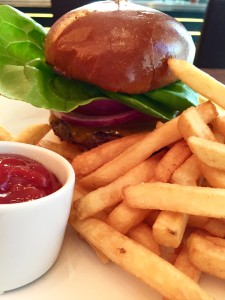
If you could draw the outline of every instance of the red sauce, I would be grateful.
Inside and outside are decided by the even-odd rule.
[[[9,154],[0,154],[0,204],[6,204],[24,202],[41,198],[54,192],[59,189],[61,185],[55,175],[48,171],[43,165],[38,162],[34,160],[21,155]]]

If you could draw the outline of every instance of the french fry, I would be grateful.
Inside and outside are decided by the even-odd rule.
[[[199,282],[202,272],[195,266],[194,266],[190,260],[189,255],[189,254],[186,243],[184,243],[180,251],[175,260],[174,265],[176,268],[185,274],[189,277],[196,282]],[[165,300],[169,300],[171,299],[165,298],[162,299]]]
[[[156,180],[163,182],[167,182],[171,179],[172,175],[176,169],[184,163],[184,161],[192,155],[192,153],[189,147],[186,142],[182,139],[173,145],[166,154],[165,154],[156,167],[155,172],[155,176]]]
[[[178,255],[174,264],[175,267],[177,268],[192,279],[196,282],[198,282],[201,276],[201,272],[195,265],[194,266],[190,260],[189,255],[189,254],[186,242],[183,245],[181,250]]]
[[[3,127],[1,125],[0,128],[0,141],[9,141],[13,140],[13,136],[12,133],[11,133]]]
[[[110,262],[109,258],[105,255],[99,250],[94,246],[90,244],[90,245],[93,249],[95,251],[96,255],[99,259],[101,263],[106,264]]]
[[[212,236],[207,236],[206,234],[205,238],[210,241],[217,245],[224,247],[225,247],[225,239],[220,238]]]
[[[194,155],[192,155],[178,168],[175,170],[171,178],[171,182],[174,183],[176,183],[182,185],[192,186],[196,186],[198,181],[200,178],[202,174],[200,169],[199,167],[199,163],[197,159]]]
[[[212,300],[212,297],[205,292],[200,286],[169,263],[143,246],[118,232],[104,222],[91,218],[81,221],[75,220],[73,224],[74,228],[89,242],[101,251],[112,261],[131,274],[132,274],[160,293],[164,296],[174,300],[196,299],[201,300]]]
[[[223,238],[225,237],[225,226],[224,222],[220,219],[211,218],[207,217],[203,217],[190,215],[189,217],[188,226],[204,230],[211,234],[218,237]]]
[[[220,115],[218,116],[211,122],[213,129],[214,130],[224,136],[222,137],[225,137],[225,115]]]
[[[26,128],[21,132],[14,138],[12,140],[16,142],[31,144],[35,145],[38,144],[41,139],[51,130],[51,126],[48,124],[37,124],[33,125],[32,125]]]
[[[50,150],[55,152],[59,154],[70,161],[72,161],[75,157],[81,153],[81,152],[77,146],[76,148],[76,146],[66,142],[60,142],[60,143],[42,139],[39,143],[38,145],[42,147]]]
[[[189,216],[188,225],[190,227],[196,228],[203,229],[206,224],[209,220],[211,218],[203,216],[193,215],[190,214]]]
[[[168,211],[161,211],[153,226],[152,231],[153,229],[153,236],[156,242],[161,245],[168,247],[176,248],[180,246],[183,236],[188,220],[188,215],[184,213],[180,213]]]
[[[197,234],[191,234],[187,242],[190,260],[196,267],[202,271],[223,279],[225,279],[225,270],[224,266],[225,258],[225,247],[213,242],[213,241]]]
[[[129,186],[125,188],[123,192],[124,196],[124,200],[127,205],[135,208],[148,209],[158,209],[190,214],[204,216],[219,218],[225,218],[225,190],[217,188],[189,186],[182,186],[177,184],[161,183],[143,183],[133,186]]]
[[[190,136],[192,137],[188,138],[187,142],[192,151],[200,161],[211,167],[220,169],[225,171],[225,145],[218,142],[208,140],[198,137]]]
[[[216,168],[210,167],[204,163],[201,162],[199,165],[202,173],[206,179],[208,183],[211,187],[220,188],[225,188],[225,172],[224,170],[220,170]]]
[[[145,220],[145,222],[148,226],[152,227],[155,222],[157,218],[160,213],[160,210],[150,210],[148,215]]]
[[[132,228],[140,223],[148,216],[150,212],[149,210],[139,209],[129,207],[125,204],[122,202],[109,214],[107,219],[106,222],[111,226],[118,231],[123,234],[125,234]]]
[[[162,245],[170,247],[177,248],[181,244],[186,227],[189,218],[188,214],[169,211],[161,211],[153,226],[153,233],[156,241]],[[171,180],[174,184],[175,183],[182,185],[197,186],[197,181],[201,175],[200,169],[199,168],[197,159],[193,155],[187,159],[173,174]]]
[[[88,151],[84,152],[78,156],[76,156],[72,162],[72,165],[75,171],[77,177],[81,177],[85,176],[94,171],[121,153],[134,143],[141,139],[146,135],[141,133],[142,134],[137,134],[131,135],[118,139],[105,143]]]
[[[203,120],[197,111],[194,107],[191,107],[182,112],[182,113],[179,118],[178,123],[178,128],[180,131],[185,140],[186,140],[191,136],[196,136],[215,141],[216,140],[214,135],[209,127]],[[213,118],[213,119],[217,116],[217,112],[215,108],[216,107],[210,107],[208,108],[213,110],[207,113],[212,114]]]
[[[225,238],[225,225],[220,219],[210,218],[209,219],[207,223],[201,228],[203,229],[217,237],[224,238]]]
[[[160,248],[157,242],[154,240],[151,228],[148,225],[144,223],[141,223],[131,229],[129,231],[127,235],[129,237],[133,240],[139,243],[144,246],[155,254],[160,255]]]
[[[87,217],[91,216],[98,212],[114,205],[122,201],[122,188],[125,186],[137,183],[148,181],[154,174],[155,167],[161,157],[161,153],[153,156],[147,160],[137,166],[131,170],[127,173],[117,179],[110,184],[103,187],[90,192],[85,196],[76,201],[76,211],[78,218],[83,219]],[[82,179],[79,183],[82,184]]]
[[[192,64],[182,60],[171,58],[168,62],[169,67],[174,74],[183,82],[193,89],[193,90],[202,95],[206,98],[211,100],[224,109],[225,109],[225,101],[224,103],[225,95],[225,86],[220,82],[215,79],[203,71],[199,69]]]
[[[145,137],[131,146],[129,148],[113,159],[82,179],[83,184],[90,186],[91,190],[108,184],[124,174],[145,160],[149,157],[155,152],[181,139],[182,137],[177,127],[179,117],[178,117],[164,124],[153,131],[145,135]],[[214,105],[210,102],[206,102],[196,107],[198,112],[206,123],[210,122],[212,117],[208,112],[207,107]]]

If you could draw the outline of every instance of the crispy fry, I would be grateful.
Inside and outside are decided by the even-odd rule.
[[[92,247],[100,261],[104,264],[110,263],[108,262],[110,261],[109,258],[105,255],[93,245],[90,244],[91,248]]]
[[[120,155],[116,157],[92,173],[82,179],[82,184],[89,186],[94,189],[108,184],[113,181],[127,172],[132,168],[139,164],[145,160],[155,152],[167,145],[177,141],[182,137],[180,135],[176,128],[177,119],[173,119],[157,129],[147,134],[143,139],[131,146]],[[167,137],[167,139],[164,138]]]
[[[191,215],[189,215],[188,226],[195,228],[203,229],[206,224],[209,220],[211,218],[203,216],[193,215],[189,214]]]
[[[12,138],[14,138],[12,134],[4,128],[5,127],[0,126],[0,141],[10,141],[14,139]]]
[[[125,234],[132,228],[140,223],[148,216],[150,212],[149,210],[139,209],[129,207],[125,204],[122,202],[110,213],[106,221],[108,224],[118,231],[123,234]]]
[[[224,170],[220,170],[216,168],[210,167],[207,165],[201,162],[199,165],[202,173],[206,179],[208,183],[211,187],[220,188],[225,188],[225,172]]]
[[[187,142],[192,151],[197,157],[200,161],[211,167],[220,169],[221,170],[225,170],[225,145],[218,142],[216,142],[197,137],[191,136],[193,137],[188,138]]]
[[[178,121],[178,128],[180,131],[185,140],[186,140],[191,136],[196,136],[215,141],[216,140],[214,135],[209,127],[203,120],[197,111],[194,107],[191,107],[187,109],[180,115],[180,117]],[[207,112],[212,115],[212,119],[213,119],[217,116],[217,112],[214,106],[212,107],[207,107],[213,111],[211,111]]]
[[[168,62],[169,67],[174,74],[183,82],[185,83],[195,91],[214,102],[221,107],[225,109],[225,101],[224,103],[225,95],[225,86],[220,82],[215,79],[206,73],[202,71],[190,63],[185,61],[171,58]]]
[[[146,133],[136,134],[128,136],[105,143],[97,147],[85,152],[74,158],[72,165],[75,171],[77,177],[81,177],[85,176],[94,171],[121,153],[134,143],[138,141],[144,137]]]
[[[49,140],[43,140],[43,139],[39,142],[39,146],[46,148],[55,152],[59,154],[70,161],[72,161],[75,157],[81,153],[81,152],[77,146],[76,148],[76,146],[66,142],[59,142],[61,143],[51,141]]]
[[[89,186],[93,189],[106,185],[113,181],[127,172],[134,167],[142,162],[150,156],[155,152],[161,149],[166,146],[171,144],[181,139],[182,137],[177,127],[179,117],[169,121],[153,131],[147,134],[144,138],[137,142],[119,155],[93,172],[82,179],[84,184]],[[196,108],[198,112],[206,123],[211,122],[211,116],[206,108],[207,107],[213,104],[209,102],[205,102],[198,106]]]
[[[154,240],[151,228],[146,224],[145,223],[141,223],[131,229],[128,233],[128,237],[144,246],[155,254],[160,255],[160,248],[156,241]]]
[[[169,263],[164,260],[160,257],[136,242],[118,232],[108,225],[101,221],[89,217],[88,219],[81,221],[76,220],[73,224],[74,228],[89,242],[90,242],[101,251],[112,261],[150,286],[156,290],[164,296],[174,300],[196,299],[201,300],[207,300],[212,299],[200,286]],[[143,264],[140,261],[140,256],[142,259]]]
[[[114,205],[122,201],[122,188],[125,186],[137,183],[144,182],[148,181],[154,174],[155,167],[161,157],[161,153],[150,158],[134,168],[127,173],[120,177],[110,184],[104,187],[95,190],[91,192],[84,197],[80,198],[76,203],[76,210],[77,216],[81,219],[91,216],[98,212]],[[82,183],[82,180],[79,182]]]
[[[225,226],[224,222],[220,219],[205,217],[196,216],[190,215],[189,217],[188,226],[193,227],[204,230],[211,234],[218,237],[223,238],[225,237]]]
[[[176,259],[174,266],[191,278],[196,282],[198,282],[201,276],[201,272],[195,265],[194,266],[190,260],[188,250],[187,245],[188,244],[184,243],[182,248]]]
[[[32,125],[26,128],[19,134],[14,138],[13,137],[13,141],[18,142],[31,144],[35,145],[38,144],[41,139],[51,130],[51,126],[48,124],[38,124],[36,125]]]
[[[192,153],[189,147],[186,142],[182,139],[173,145],[166,154],[165,154],[156,167],[155,174],[156,181],[157,180],[163,182],[167,182],[171,179],[172,175],[176,169],[184,163],[184,161],[192,155]]]
[[[207,236],[206,234],[205,238],[210,241],[211,241],[215,244],[220,246],[225,247],[225,239],[220,238],[212,236]]]
[[[158,209],[191,214],[196,215],[220,218],[225,218],[225,190],[217,188],[188,186],[181,186],[177,184],[161,183],[143,183],[133,186],[129,186],[124,189],[124,200],[127,205],[135,208],[150,209]]]
[[[211,274],[220,278],[225,279],[225,270],[224,266],[225,258],[225,247],[213,242],[213,241],[202,236],[195,234],[191,234],[187,242],[190,260],[195,266],[204,272]]]
[[[220,115],[216,117],[211,123],[213,127],[213,131],[214,130],[224,136],[222,137],[225,137],[225,115]]]
[[[157,218],[160,213],[160,210],[150,210],[148,215],[145,220],[145,222],[148,226],[152,227],[155,222]]]
[[[199,163],[197,159],[193,154],[192,156],[187,159],[180,167],[176,169],[172,176],[171,181],[172,183],[176,183],[182,185],[192,186],[196,186],[198,181],[202,175],[199,167]]]
[[[167,211],[161,211],[153,226],[153,236],[157,243],[164,246],[169,247],[176,248],[180,246],[183,236],[188,220],[188,215],[184,213],[180,213]]]

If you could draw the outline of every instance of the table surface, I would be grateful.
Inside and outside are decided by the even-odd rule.
[[[225,84],[225,69],[204,69],[205,73],[206,72],[218,80],[224,84]]]

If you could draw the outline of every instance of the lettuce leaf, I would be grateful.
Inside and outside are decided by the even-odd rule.
[[[18,10],[8,5],[0,5],[0,94],[11,99],[23,101],[31,104],[35,106],[57,111],[68,112],[76,108],[80,105],[84,105],[93,101],[106,97],[127,105],[149,115],[167,120],[173,118],[178,112],[183,110],[192,105],[198,105],[198,95],[181,82],[178,82],[157,90],[151,91],[142,95],[130,95],[119,93],[114,93],[103,90],[93,85],[76,80],[70,80],[55,73],[51,66],[47,65],[45,61],[44,50],[44,42],[47,32],[42,26],[26,15]]]

